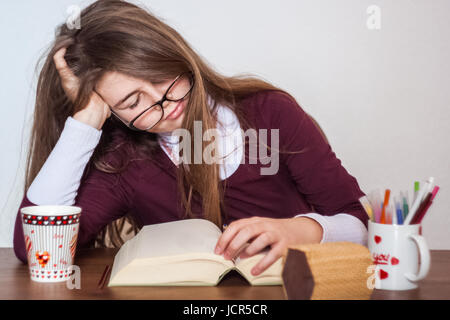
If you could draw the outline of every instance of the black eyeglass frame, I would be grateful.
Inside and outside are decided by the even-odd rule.
[[[116,117],[130,129],[134,131],[146,132],[154,127],[163,119],[164,115],[164,110],[163,103],[166,101],[176,102],[185,99],[186,97],[191,91],[194,85],[195,80],[192,71],[187,71],[177,76],[175,79],[166,91],[163,96],[160,100],[144,110],[132,120],[130,122],[126,122],[113,111],[111,107],[110,108],[112,114]],[[154,125],[146,129],[140,129],[134,126],[134,122],[145,113],[149,110],[158,105],[161,107],[162,112],[161,117]],[[191,85],[187,93],[181,98],[174,100],[167,98],[167,94],[179,78],[185,74],[190,74],[190,79]]]

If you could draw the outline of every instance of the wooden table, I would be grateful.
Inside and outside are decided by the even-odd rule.
[[[31,280],[29,276],[28,267],[19,261],[11,248],[0,248],[0,299],[60,299],[65,300],[88,299],[134,299],[141,300],[146,299],[169,300],[286,300],[281,286],[251,286],[235,272],[230,273],[215,287],[105,287],[98,290],[97,285],[107,264],[112,264],[114,256],[118,249],[84,249],[78,251],[74,264],[80,266],[81,272],[81,289],[68,289],[65,282],[55,283],[38,283]],[[450,251],[443,251],[431,250],[431,271],[425,280],[421,281],[419,288],[415,290],[405,291],[395,291],[373,290],[372,299],[450,299]]]

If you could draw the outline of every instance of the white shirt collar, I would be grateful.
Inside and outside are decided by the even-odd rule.
[[[217,108],[217,116],[218,120],[217,129],[219,133],[218,146],[218,152],[220,157],[223,157],[223,161],[219,162],[220,172],[220,176],[222,180],[232,175],[238,168],[243,155],[243,145],[241,128],[238,118],[230,108],[219,104]],[[158,140],[161,146],[161,140],[162,138],[171,149],[175,159],[173,159],[166,149],[162,145],[162,148],[172,161],[175,163],[179,163],[179,153],[178,136],[172,136],[172,132],[162,132],[158,134],[159,138]],[[208,94],[208,104],[212,109],[213,101]]]

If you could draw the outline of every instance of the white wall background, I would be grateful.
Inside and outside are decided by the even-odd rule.
[[[449,136],[450,130],[450,0],[425,1],[351,0],[340,1],[326,0],[230,0],[226,1],[210,0],[150,0],[140,2],[180,32],[195,49],[216,68],[225,74],[252,72],[291,92],[304,109],[317,119],[327,135],[334,150],[349,172],[357,178],[361,187],[366,193],[375,188],[390,188],[393,193],[407,189],[411,195],[414,180],[424,180],[432,175],[441,189],[435,202],[423,222],[424,235],[432,249],[450,249],[450,160]],[[0,6],[0,29],[2,41],[0,83],[0,148],[2,155],[0,159],[0,246],[11,248],[15,216],[23,195],[24,169],[27,142],[35,96],[36,76],[33,72],[38,57],[53,38],[56,25],[68,19],[67,7],[74,4],[84,7],[93,1],[64,0],[22,1],[1,1]],[[366,11],[370,5],[377,5],[381,11],[381,30],[368,30],[366,23],[369,16]]]

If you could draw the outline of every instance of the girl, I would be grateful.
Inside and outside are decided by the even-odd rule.
[[[15,255],[23,262],[27,261],[20,214],[20,208],[32,205],[74,205],[82,208],[77,248],[90,247],[100,232],[114,221],[130,213],[137,229],[145,225],[187,218],[205,218],[220,226],[228,224],[214,251],[228,259],[251,256],[268,247],[268,253],[253,268],[252,273],[257,276],[280,258],[289,245],[333,241],[350,241],[365,244],[368,218],[358,199],[364,195],[355,179],[344,168],[314,122],[288,93],[264,81],[250,77],[228,77],[214,72],[176,31],[140,7],[123,1],[96,1],[81,12],[81,29],[70,30],[64,23],[58,29],[57,36],[39,76],[33,127],[27,165],[25,192],[16,220],[14,238]],[[196,136],[199,123],[203,132],[216,129],[214,154],[220,161],[207,161],[202,157],[211,140]],[[246,146],[248,132],[257,133],[259,153],[256,161]],[[267,173],[267,159],[261,156],[261,145],[270,149],[271,172]],[[187,133],[181,140],[175,131]],[[188,143],[192,136],[195,143]]]

